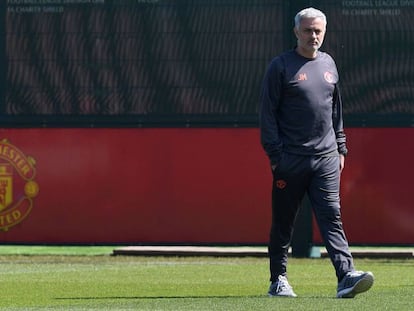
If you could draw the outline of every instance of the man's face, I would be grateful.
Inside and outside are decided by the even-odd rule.
[[[301,54],[305,56],[314,56],[316,52],[321,46],[323,42],[326,30],[326,24],[322,19],[318,18],[303,18],[301,21],[298,30],[295,26],[294,31],[296,36],[298,40],[298,49]]]

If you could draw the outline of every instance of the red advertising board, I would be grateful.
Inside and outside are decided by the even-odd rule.
[[[270,220],[271,175],[266,157],[260,146],[258,128],[191,128],[75,129],[0,129],[0,243],[107,244],[195,243],[262,244],[267,242]],[[414,128],[356,128],[347,130],[350,150],[342,180],[342,198],[344,225],[351,244],[414,244],[414,213],[412,209],[412,163]],[[314,242],[320,242],[320,235],[314,230]]]

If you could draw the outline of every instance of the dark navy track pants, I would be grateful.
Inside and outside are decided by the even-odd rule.
[[[349,250],[348,243],[343,229],[340,210],[340,199],[339,195],[340,185],[340,164],[339,156],[336,152],[325,156],[306,156],[283,153],[280,161],[273,174],[272,207],[272,221],[269,244],[270,273],[272,282],[277,280],[278,275],[287,275],[287,264],[288,250],[291,242],[295,220],[305,194],[307,193],[326,248],[335,269],[338,281],[348,272],[354,270],[352,256]]]

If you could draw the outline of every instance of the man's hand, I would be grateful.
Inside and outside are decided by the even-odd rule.
[[[340,154],[339,156],[340,160],[340,172],[342,172],[343,168],[344,170],[345,160],[345,156]]]

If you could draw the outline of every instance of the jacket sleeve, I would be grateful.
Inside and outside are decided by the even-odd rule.
[[[343,125],[342,105],[342,101],[339,86],[340,85],[336,84],[333,96],[333,126],[335,131],[337,146],[338,144],[338,152],[343,155],[346,156],[348,152],[346,145],[346,136],[344,132]]]
[[[282,142],[280,138],[279,128],[277,120],[277,113],[282,97],[282,72],[280,63],[276,57],[269,66],[267,70],[263,81],[260,99],[259,120],[261,143],[272,165],[278,164],[281,156],[282,148]]]

